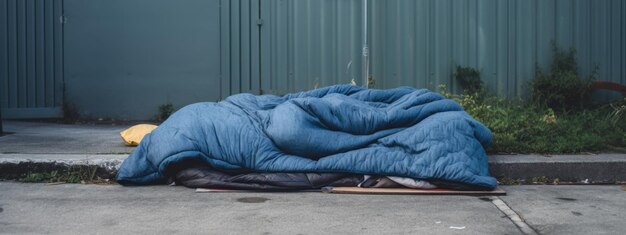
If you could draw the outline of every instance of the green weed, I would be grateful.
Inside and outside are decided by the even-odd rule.
[[[593,109],[587,109],[557,113],[553,109],[530,102],[525,102],[521,100],[500,98],[487,92],[480,92],[472,94],[455,95],[447,92],[444,86],[439,86],[440,93],[459,102],[470,115],[488,127],[493,133],[492,145],[486,150],[491,153],[572,153],[604,151],[613,147],[626,147],[626,121],[610,121],[616,118],[610,113],[615,113],[614,109],[615,105],[606,105],[597,107]]]
[[[593,152],[620,149],[625,149],[626,145],[626,100],[614,104],[590,106],[590,84],[595,78],[597,70],[586,78],[580,77],[575,48],[566,50],[553,43],[553,60],[549,73],[544,73],[538,69],[536,79],[530,81],[531,99],[527,101],[519,99],[506,99],[498,97],[485,89],[481,80],[479,70],[474,68],[458,66],[454,75],[464,89],[463,94],[459,95],[449,93],[444,85],[439,86],[440,93],[459,102],[470,115],[487,126],[493,133],[492,145],[486,150],[491,153],[570,153]]]
[[[60,171],[55,170],[46,172],[30,172],[17,180],[23,182],[40,183],[82,183],[91,182],[96,180],[96,174],[98,167],[96,166],[72,166],[64,170]]]
[[[154,120],[158,122],[162,122],[164,121],[175,111],[173,106],[171,103],[167,103],[159,106],[157,115],[155,115]]]
[[[547,107],[560,112],[563,111],[580,110],[590,106],[591,83],[596,79],[597,67],[587,78],[583,78],[579,73],[578,62],[576,56],[576,51],[573,47],[568,50],[562,49],[554,42],[552,43],[553,57],[550,72],[544,73],[541,69],[537,69],[535,78],[530,83],[530,88],[532,101],[538,105]]]
[[[457,66],[454,76],[464,91],[464,93],[472,94],[480,92],[483,90],[483,83],[480,77],[480,72],[478,69],[470,67]]]

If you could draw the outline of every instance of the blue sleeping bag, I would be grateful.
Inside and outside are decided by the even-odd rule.
[[[122,184],[148,184],[163,183],[172,173],[170,167],[183,162],[203,162],[215,169],[230,170],[247,170],[255,172],[330,172],[409,177],[417,179],[436,180],[465,184],[486,188],[495,188],[497,184],[495,178],[489,176],[487,158],[484,148],[491,143],[491,133],[488,128],[472,118],[455,102],[429,90],[406,87],[384,90],[367,89],[350,85],[338,85],[304,92],[288,94],[284,96],[240,94],[231,96],[218,103],[208,102],[189,105],[176,112],[150,134],[146,135],[137,148],[123,163],[116,179]]]

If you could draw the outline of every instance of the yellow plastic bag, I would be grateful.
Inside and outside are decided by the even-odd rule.
[[[141,141],[145,135],[151,132],[159,126],[148,124],[140,124],[131,127],[121,132],[120,133],[121,137],[126,145],[129,146],[137,146]]]

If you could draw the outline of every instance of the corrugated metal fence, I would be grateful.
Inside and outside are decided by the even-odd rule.
[[[563,47],[575,47],[578,51],[578,57],[582,74],[588,74],[598,64],[600,79],[626,83],[626,17],[626,1],[618,0],[426,0],[407,1],[374,1],[372,38],[375,42],[372,48],[373,73],[383,87],[402,85],[426,86],[431,88],[435,85],[443,83],[451,84],[454,65],[472,66],[480,69],[487,86],[501,95],[514,96],[525,94],[528,79],[533,79],[536,65],[544,69],[548,68],[551,60],[550,40],[554,40]]]
[[[235,93],[278,94],[361,80],[361,0],[158,0],[90,0],[2,0],[0,4],[0,101],[5,117],[28,117],[59,116],[63,95],[85,116],[142,119],[151,118],[161,103],[170,102],[177,107],[196,101],[213,101]],[[480,69],[485,84],[500,95],[511,97],[525,95],[527,82],[534,77],[536,66],[547,69],[551,60],[550,40],[554,40],[564,47],[574,46],[577,50],[582,74],[587,75],[597,65],[599,69],[599,79],[626,83],[626,1],[620,0],[369,0],[370,66],[375,88],[389,88],[403,85],[432,88],[444,83],[458,92],[452,73],[457,65],[470,66]],[[133,94],[131,99],[119,94]]]
[[[361,68],[361,1],[357,0],[341,1],[312,1],[262,0],[262,19],[267,22],[266,28],[262,28],[262,49],[265,54],[263,58],[269,60],[264,67],[268,69],[267,80],[262,82],[262,89],[282,93],[289,91],[303,90],[340,83],[349,83],[351,79],[359,80]]]
[[[293,91],[305,90],[340,83],[348,83],[353,78],[358,78],[360,66],[360,12],[360,1],[351,0],[337,1],[243,0],[223,0],[221,12],[221,58],[222,92],[223,96],[242,92],[271,94],[282,94]]]
[[[0,29],[1,33],[0,40],[0,105],[2,105],[3,118],[14,118],[27,117],[32,118],[43,117],[62,116],[61,106],[62,102],[62,47],[63,43],[62,36],[62,25],[60,21],[62,10],[62,1],[26,0],[2,0],[0,4]]]
[[[371,0],[369,13],[371,60],[371,72],[377,88],[388,88],[404,85],[433,88],[440,84],[446,84],[454,89],[455,85],[452,75],[456,65],[471,66],[481,70],[482,78],[490,89],[501,95],[512,96],[523,95],[527,90],[527,82],[534,77],[536,65],[547,69],[551,60],[551,39],[566,48],[571,46],[577,48],[581,72],[586,76],[597,65],[599,69],[599,79],[626,83],[626,1],[620,0],[389,0],[383,1]],[[261,30],[261,34],[269,34],[265,39],[269,40],[270,68],[269,83],[261,83],[273,90],[302,90],[320,86],[349,82],[352,77],[359,82],[361,62],[360,0],[344,1],[325,0],[294,1],[282,0],[263,0],[261,5],[268,4],[267,13],[262,11],[261,17],[270,23]]]

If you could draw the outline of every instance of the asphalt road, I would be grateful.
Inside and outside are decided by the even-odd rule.
[[[157,233],[210,234],[523,234],[521,230],[490,200],[498,197],[442,196],[359,195],[329,194],[313,192],[285,193],[253,193],[239,192],[197,193],[192,189],[170,186],[126,187],[115,185],[85,185],[71,184],[55,185],[0,182],[0,234],[152,234]],[[510,195],[499,197],[523,218],[530,227],[541,234],[625,234],[626,226],[623,219],[626,215],[626,194],[620,186],[509,186],[504,188]]]

